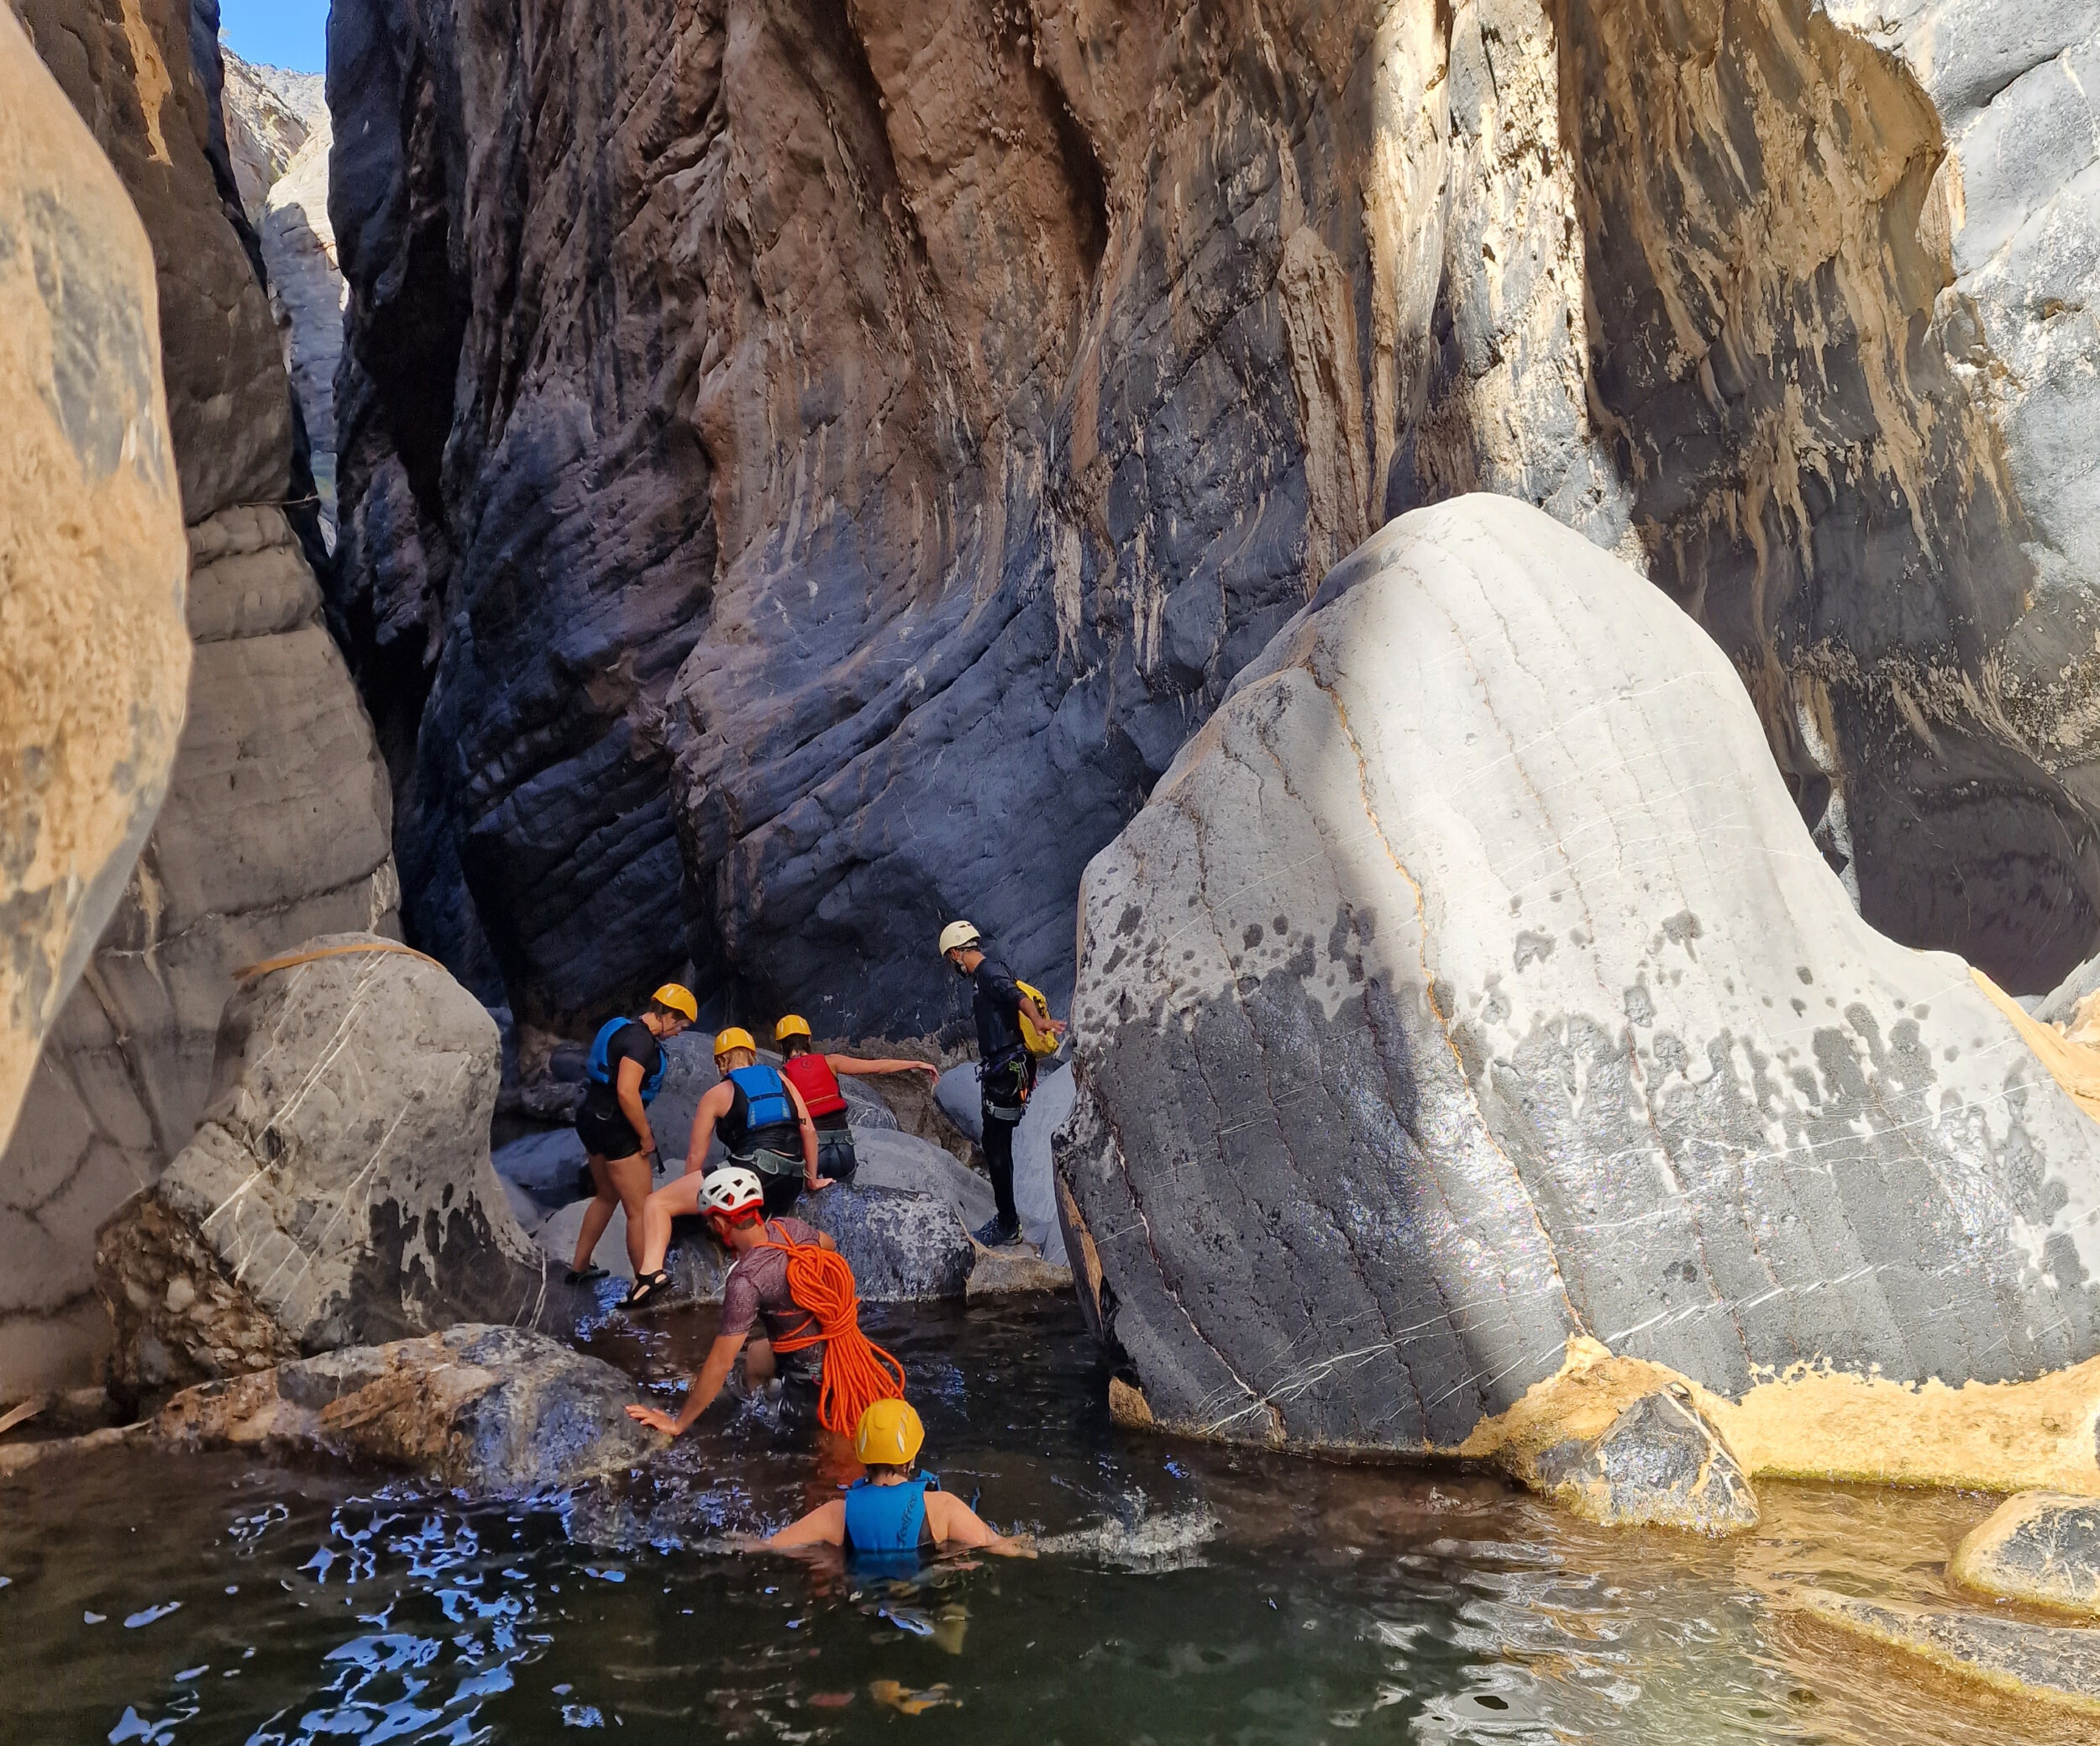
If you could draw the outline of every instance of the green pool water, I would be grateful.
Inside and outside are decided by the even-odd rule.
[[[1057,1548],[1037,1561],[934,1569],[911,1586],[858,1580],[850,1569],[710,1550],[722,1534],[783,1522],[835,1486],[801,1421],[754,1405],[723,1408],[620,1493],[501,1507],[418,1493],[378,1477],[120,1451],[38,1466],[0,1489],[0,1740],[29,1743],[571,1740],[995,1743],[1538,1742],[1856,1742],[1877,1746],[2090,1740],[2092,1730],[1941,1678],[1799,1621],[1782,1603],[1789,1581],[1942,1601],[1945,1552],[1991,1506],[1982,1497],[1767,1486],[1765,1529],[1730,1544],[1593,1529],[1494,1480],[1424,1469],[1341,1466],[1160,1442],[1110,1423],[1104,1374],[1070,1304],[1047,1300],[998,1309],[881,1312],[869,1325],[906,1362],[929,1432],[928,1463],[1000,1525],[1034,1530]],[[667,1382],[696,1359],[711,1329],[705,1313],[596,1334],[593,1348],[644,1378]]]

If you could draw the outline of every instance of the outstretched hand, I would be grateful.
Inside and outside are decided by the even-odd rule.
[[[806,1181],[806,1188],[807,1191],[816,1191],[835,1186],[834,1179],[821,1176]]]
[[[628,1417],[637,1423],[674,1438],[680,1434],[675,1420],[669,1414],[657,1408],[639,1405],[629,1405],[625,1409]]]
[[[942,1070],[937,1065],[928,1063],[915,1063],[912,1070],[922,1071],[927,1074],[931,1082],[937,1085],[942,1075]]]

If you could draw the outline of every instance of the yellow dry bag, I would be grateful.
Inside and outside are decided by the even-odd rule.
[[[1056,1055],[1059,1046],[1058,1039],[1038,1028],[1032,1019],[1030,1002],[1038,1002],[1046,1014],[1049,1010],[1048,1000],[1038,989],[1017,979],[1016,985],[1025,997],[1019,1010],[1019,1023],[1025,1045],[1032,1055],[1044,1057]]]

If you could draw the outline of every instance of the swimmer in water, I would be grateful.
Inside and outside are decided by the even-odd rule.
[[[762,1543],[764,1549],[785,1550],[822,1545],[837,1546],[867,1559],[916,1559],[925,1552],[958,1547],[1017,1557],[1035,1557],[1034,1549],[1022,1541],[1000,1535],[979,1517],[966,1503],[940,1491],[937,1477],[918,1472],[915,1462],[925,1437],[916,1411],[901,1399],[877,1401],[864,1412],[857,1429],[854,1452],[869,1471],[839,1498],[822,1505]]]

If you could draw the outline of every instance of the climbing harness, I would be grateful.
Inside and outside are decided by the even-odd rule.
[[[783,1241],[767,1240],[763,1245],[785,1253],[790,1296],[816,1323],[816,1331],[796,1333],[773,1342],[775,1353],[785,1354],[824,1344],[818,1410],[819,1423],[839,1436],[852,1437],[867,1408],[879,1400],[903,1397],[906,1372],[894,1356],[869,1339],[858,1327],[857,1291],[851,1267],[841,1254],[813,1244],[798,1244],[782,1232]]]

